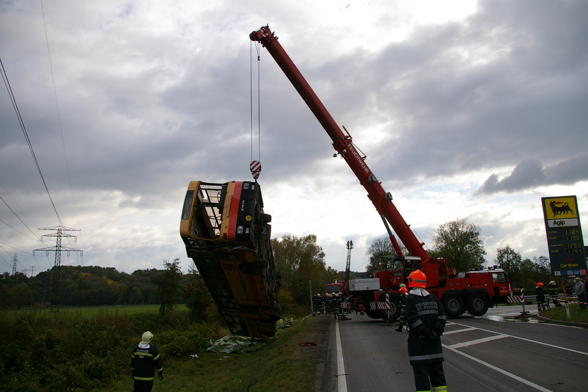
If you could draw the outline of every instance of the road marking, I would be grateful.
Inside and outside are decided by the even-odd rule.
[[[449,332],[444,334],[448,334],[462,332],[472,330],[478,330],[496,334],[494,336],[451,345],[444,345],[442,346],[453,352],[469,359],[509,377],[527,385],[537,390],[544,392],[552,392],[552,391],[534,383],[484,361],[473,356],[465,353],[458,350],[459,348],[466,347],[470,345],[482,343],[498,339],[509,337],[529,342],[554,348],[580,354],[584,355],[588,355],[588,352],[584,352],[555,345],[516,336],[507,334],[503,334],[487,329],[473,327],[466,325],[453,322],[447,324],[458,325],[465,328],[458,330]]]
[[[456,333],[464,332],[478,329],[474,327],[468,327],[470,328],[466,328],[458,330],[451,331],[445,332],[444,331],[443,336]]]
[[[337,322],[335,323],[336,329],[336,340],[337,362],[338,389],[338,392],[347,392],[346,375],[341,342],[339,328],[339,323]]]
[[[564,347],[558,346],[551,344],[533,340],[512,335],[504,334],[503,335],[505,336],[525,341],[558,349],[571,352],[588,356],[588,352],[585,352]],[[481,328],[476,328],[476,329],[487,332],[495,334],[498,334],[498,332]],[[453,322],[452,324],[471,328],[470,326]]]
[[[500,334],[498,335],[492,336],[484,338],[477,339],[451,345],[443,345],[446,347],[451,349],[455,349],[472,345],[483,343],[494,340],[499,339],[510,337],[509,335]]]
[[[498,372],[503,374],[540,391],[545,392],[552,392],[552,391],[520,377],[488,363],[465,353],[459,351],[449,346],[443,346],[447,348],[452,351],[469,359],[479,363]]]

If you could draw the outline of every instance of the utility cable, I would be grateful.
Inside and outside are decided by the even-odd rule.
[[[74,210],[77,217],[77,207],[74,195],[69,164],[68,159],[67,152],[65,147],[65,143],[62,122],[60,112],[59,103],[57,95],[54,73],[50,48],[45,18],[43,0],[41,0],[41,9],[43,18],[44,30],[45,34],[47,51],[54,95],[55,101],[57,118],[60,132],[61,139],[65,162],[68,177]]]
[[[36,238],[37,239],[42,242],[41,238],[36,235],[16,213],[0,195],[0,199],[21,222]],[[23,235],[28,237],[28,236],[24,234],[17,230],[18,229],[13,228],[16,231]],[[8,226],[12,228],[10,225],[3,221],[1,222],[5,223]]]
[[[21,115],[9,81],[6,72],[3,62],[0,57],[0,68],[4,82],[8,92],[9,96],[17,117],[22,130],[29,149],[38,171],[44,186],[52,205],[56,215],[61,225],[63,224],[49,190],[38,161],[31,142],[23,120]]]

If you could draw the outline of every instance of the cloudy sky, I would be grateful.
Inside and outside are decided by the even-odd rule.
[[[347,240],[353,240],[352,270],[365,270],[368,244],[385,235],[385,228],[362,187],[342,159],[333,157],[331,141],[268,53],[250,42],[248,33],[268,24],[337,122],[348,129],[357,145],[367,156],[367,162],[416,234],[431,248],[434,230],[443,223],[463,217],[480,226],[489,262],[495,260],[497,248],[509,245],[524,257],[548,256],[540,197],[577,195],[584,225],[588,211],[588,2],[566,0],[418,1],[374,0],[276,1],[198,0],[150,1],[0,0],[0,57],[34,154],[33,158],[5,82],[0,95],[0,272],[11,271],[15,254],[19,271],[36,272],[52,267],[55,255],[32,250],[55,246],[55,238],[40,238],[55,232],[41,229],[62,225],[75,229],[62,245],[83,250],[83,255],[62,253],[62,265],[97,265],[125,271],[162,267],[162,261],[179,257],[185,272],[189,263],[178,230],[184,191],[191,180],[218,182],[250,180],[249,161],[260,158],[263,168],[260,179],[266,210],[273,218],[273,237],[316,235],[330,267],[345,269]]]

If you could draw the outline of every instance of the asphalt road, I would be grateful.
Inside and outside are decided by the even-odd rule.
[[[463,317],[449,320],[442,338],[445,359],[444,366],[449,390],[453,392],[490,391],[579,391],[588,390],[588,329],[584,328],[529,321],[516,321],[511,318],[521,313],[521,307],[503,307],[490,310],[485,317]],[[380,320],[373,320],[366,316],[352,314],[349,320],[332,322],[329,344],[329,353],[321,391],[330,392],[415,391],[412,369],[408,361],[406,331],[399,333],[395,331],[396,326],[387,326]],[[527,305],[526,310],[532,314],[536,313],[536,307]]]

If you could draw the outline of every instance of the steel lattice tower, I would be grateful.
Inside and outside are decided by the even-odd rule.
[[[15,254],[12,261],[13,261],[12,268],[12,276],[15,276],[17,272],[17,255]]]
[[[79,229],[67,228],[60,225],[60,226],[48,228],[39,228],[39,230],[52,230],[57,232],[53,234],[43,235],[42,238],[47,237],[56,237],[56,243],[55,247],[50,247],[39,249],[35,249],[33,252],[33,256],[36,251],[44,251],[48,254],[50,252],[55,252],[55,259],[52,276],[51,289],[51,308],[54,309],[61,301],[61,289],[60,285],[61,277],[61,251],[72,252],[80,252],[80,256],[84,255],[82,250],[62,246],[62,237],[74,238],[74,242],[77,241],[77,237],[66,233],[66,231],[80,231]]]

